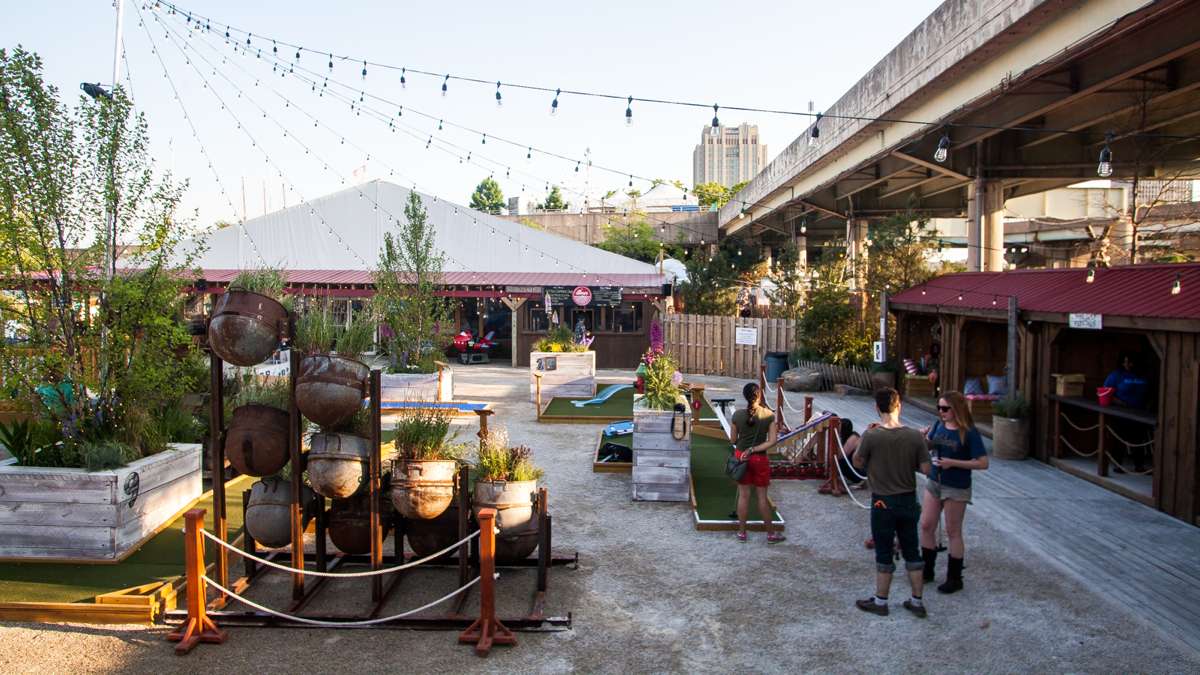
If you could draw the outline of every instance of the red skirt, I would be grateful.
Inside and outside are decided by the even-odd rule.
[[[748,463],[747,470],[742,479],[737,482],[741,485],[748,485],[765,488],[769,485],[770,471],[769,461],[765,453],[755,453],[750,456]]]

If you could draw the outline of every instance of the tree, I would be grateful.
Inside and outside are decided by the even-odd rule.
[[[793,242],[785,247],[776,261],[775,269],[767,276],[775,287],[767,293],[771,303],[772,315],[778,318],[799,319],[803,310],[805,298],[805,291],[808,281],[804,270],[799,268],[799,251]]]
[[[645,221],[640,221],[626,225],[608,225],[604,227],[605,238],[597,247],[620,255],[646,262],[655,262],[663,245],[654,236],[654,228]]]
[[[928,227],[928,220],[921,214],[912,211],[895,215],[883,221],[872,223],[869,229],[871,244],[867,261],[866,288],[873,301],[877,299],[879,293],[885,291],[894,293],[923,283],[934,276],[939,240],[937,231]]]
[[[489,177],[482,180],[477,186],[470,200],[470,208],[495,215],[499,214],[501,210],[507,206],[500,185],[493,179]]]
[[[435,244],[436,228],[429,220],[421,198],[416,192],[410,192],[404,211],[405,219],[396,236],[386,232],[374,277],[376,289],[375,306],[392,336],[386,340],[394,367],[417,366],[427,370],[432,364],[433,355],[442,332],[440,322],[445,315],[445,302],[434,293],[442,275],[445,257]]]
[[[232,226],[236,224],[231,221],[223,219],[218,219],[214,224],[214,229],[218,230],[227,228]]]
[[[692,191],[701,207],[708,208],[715,207],[719,209],[731,200],[733,196],[743,188],[749,181],[743,181],[731,187],[727,187],[717,182],[710,182],[697,184]]]
[[[747,296],[739,291],[757,286],[766,271],[766,265],[756,248],[746,249],[732,238],[727,238],[712,257],[699,249],[684,261],[689,280],[679,286],[679,292],[689,313],[711,315],[735,315],[739,309],[739,299],[745,300]]]
[[[549,211],[560,211],[569,209],[570,204],[564,201],[560,190],[558,186],[552,186],[551,190],[544,202],[538,206],[539,209]]]
[[[813,266],[812,288],[804,311],[797,322],[797,351],[801,357],[841,365],[863,365],[869,361],[874,333],[865,326],[852,303],[846,276],[846,261],[842,256],[828,261],[822,261]]]

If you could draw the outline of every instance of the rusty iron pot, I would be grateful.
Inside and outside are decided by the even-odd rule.
[[[219,296],[214,306],[208,329],[208,342],[210,347],[223,361],[245,367],[259,364],[272,354],[280,342],[282,327],[286,325],[288,314],[285,308],[275,299],[252,292],[232,290]]]
[[[393,505],[405,518],[427,520],[438,517],[448,508],[454,497],[457,462],[453,460],[422,460],[396,459],[393,465],[391,494]]]
[[[310,450],[307,456],[307,471],[310,484],[318,494],[333,499],[344,499],[352,496],[361,490],[368,480],[370,456],[370,440],[346,433],[312,434],[310,442]]]
[[[370,370],[368,366],[354,359],[332,354],[306,355],[300,362],[299,372],[296,382],[296,405],[304,416],[321,426],[334,426],[347,420],[359,410],[365,397]]]
[[[283,410],[262,404],[246,404],[234,409],[232,420],[225,436],[224,448],[226,457],[234,468],[244,475],[259,477],[272,475],[281,470],[289,461],[289,414]]]
[[[354,499],[333,501],[329,512],[328,535],[333,544],[341,551],[348,554],[369,554],[371,546],[370,517],[367,495],[363,494]],[[380,519],[382,531],[381,539],[386,537],[390,528],[392,519],[385,500],[381,500],[380,509]]]
[[[412,551],[419,557],[431,555],[455,543],[460,539],[458,527],[459,509],[457,503],[452,503],[440,516],[429,520],[407,520],[405,527],[405,533]],[[468,534],[478,529],[477,525],[471,524],[468,529]],[[457,552],[452,550],[441,557],[453,557]]]
[[[539,539],[540,519],[533,506],[533,497],[537,488],[537,481],[495,481],[477,480],[474,485],[473,500],[473,512],[478,520],[480,509],[491,508],[496,510],[496,526],[499,531],[496,535],[496,558],[499,563],[512,563],[528,557],[537,547]]]
[[[250,491],[245,512],[245,529],[255,541],[267,548],[279,548],[291,544],[291,501],[290,484],[281,478],[275,477],[268,477],[254,483]],[[316,495],[306,486],[301,487],[301,510],[304,526],[312,518]]]

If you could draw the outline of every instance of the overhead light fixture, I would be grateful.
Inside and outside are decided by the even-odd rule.
[[[1095,268],[1089,268],[1087,272],[1086,283],[1090,284],[1094,282],[1095,278]]]
[[[1181,292],[1181,275],[1178,273],[1176,273],[1175,278],[1172,285],[1171,292],[1172,295],[1179,295]]]
[[[1112,152],[1110,146],[1112,139],[1112,134],[1108,133],[1104,145],[1100,152],[1097,173],[1099,177],[1106,178],[1110,177],[1113,173],[1112,158]]]
[[[938,146],[934,154],[935,161],[939,163],[944,163],[948,157],[948,152],[950,145],[950,140],[948,135],[943,135],[939,141]]]

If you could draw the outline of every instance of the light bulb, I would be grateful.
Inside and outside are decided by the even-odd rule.
[[[559,103],[558,98],[561,93],[561,89],[556,89],[555,96],[551,103],[550,114],[553,115],[557,113]]]
[[[400,81],[402,88],[406,88],[406,68],[402,68],[402,72],[401,76]]]
[[[1177,295],[1181,293],[1181,275],[1177,273],[1173,282],[1171,290],[1171,295]]]
[[[444,78],[441,88],[441,94],[444,98],[447,94],[448,88],[448,81],[450,76],[447,74]]]
[[[713,105],[714,115],[710,128],[710,135],[714,137],[718,136],[720,132],[720,123],[718,117],[719,106],[716,104]]]
[[[1086,283],[1093,283],[1095,279],[1095,268],[1089,268],[1087,272]]]
[[[1112,134],[1107,134],[1105,143],[1100,153],[1097,171],[1098,176],[1105,178],[1109,177],[1113,174],[1112,159],[1112,152],[1109,144],[1112,139]]]
[[[948,157],[948,151],[950,144],[950,140],[947,135],[943,135],[940,140],[937,148],[934,154],[934,159],[939,163],[944,163]]]
[[[631,126],[633,121],[631,105],[633,100],[632,96],[628,97],[627,108],[625,112],[625,122],[627,126]]]

